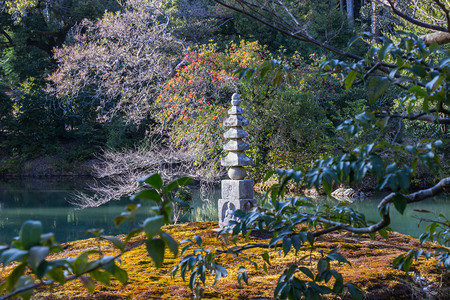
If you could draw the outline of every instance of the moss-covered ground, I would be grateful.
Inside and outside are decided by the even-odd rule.
[[[409,274],[391,268],[391,262],[399,254],[405,253],[413,247],[421,248],[418,240],[396,233],[391,233],[388,241],[378,236],[374,240],[367,237],[359,237],[349,234],[335,234],[320,237],[317,241],[312,260],[304,260],[298,263],[307,267],[314,264],[320,256],[318,249],[326,253],[335,248],[339,248],[339,252],[351,262],[351,266],[334,264],[331,267],[342,273],[345,283],[354,283],[366,291],[366,299],[414,299],[431,298],[450,299],[450,276],[446,275],[441,268],[436,268],[436,260],[422,260],[414,263]],[[128,273],[129,279],[127,284],[123,286],[113,279],[110,287],[98,284],[93,294],[89,294],[79,281],[68,282],[63,287],[54,287],[51,291],[45,287],[35,293],[35,299],[190,299],[193,295],[188,286],[178,275],[174,280],[169,273],[179,260],[168,251],[162,268],[156,269],[147,254],[144,242],[145,236],[137,236],[132,242],[135,247],[123,255],[121,265]],[[262,268],[263,262],[259,255],[267,249],[254,248],[246,251],[242,258],[251,258],[260,266],[257,270],[245,260],[239,260],[228,254],[219,256],[219,263],[229,271],[228,277],[220,279],[216,285],[212,286],[212,276],[208,281],[204,293],[204,299],[271,299],[279,276],[287,267],[309,252],[307,248],[297,254],[280,255],[278,250],[269,252],[271,263],[266,274]],[[201,236],[205,247],[212,250],[225,249],[224,241],[216,239],[217,234],[213,229],[218,227],[216,222],[203,222],[168,226],[164,229],[178,241],[197,235]],[[89,239],[63,244],[64,251],[53,257],[74,256],[87,249],[97,247],[97,241]],[[237,274],[239,266],[247,266],[249,278],[249,285],[238,285]],[[247,243],[262,243],[265,236],[250,237]],[[102,251],[110,254],[115,251],[108,244],[102,243]],[[426,247],[434,247],[431,243]]]

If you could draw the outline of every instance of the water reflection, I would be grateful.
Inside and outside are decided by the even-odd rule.
[[[40,220],[43,224],[45,232],[54,232],[58,241],[62,242],[90,237],[85,234],[86,230],[93,228],[105,228],[105,234],[118,234],[127,232],[128,224],[123,224],[117,229],[113,223],[113,218],[118,215],[131,200],[125,199],[118,201],[112,201],[100,207],[78,210],[67,202],[73,192],[84,188],[88,182],[84,179],[75,181],[72,177],[65,180],[12,180],[0,183],[0,242],[9,242],[13,237],[18,235],[22,223],[26,220]],[[450,217],[450,208],[448,204],[449,196],[443,196],[431,199],[423,203],[409,204],[403,216],[393,209],[391,227],[396,231],[412,235],[418,237],[426,225],[425,223],[418,227],[418,216],[432,218],[433,214],[422,214],[414,211],[414,209],[425,209],[437,214],[441,213]],[[194,190],[192,209],[189,215],[185,216],[181,221],[204,221],[217,220],[217,200],[220,196],[220,188],[216,188],[209,196],[207,201],[201,201],[199,190]],[[350,205],[366,215],[367,220],[378,221],[379,217],[376,207],[379,201],[376,197],[361,201],[356,201]],[[144,206],[137,217],[137,222],[142,222],[149,214],[148,209]],[[338,201],[328,198],[323,198],[315,201],[322,204],[337,205]]]

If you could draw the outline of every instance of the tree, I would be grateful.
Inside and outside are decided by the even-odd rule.
[[[48,78],[53,85],[47,90],[60,99],[59,103],[64,110],[85,118],[97,118],[101,121],[106,121],[117,115],[126,115],[129,122],[133,121],[138,123],[149,116],[150,108],[159,88],[159,84],[169,77],[175,68],[183,53],[183,46],[167,30],[169,19],[158,6],[144,1],[129,0],[125,5],[123,12],[107,13],[97,22],[86,20],[71,30],[71,38],[66,47],[55,50],[55,58],[59,64],[58,69]]]
[[[16,24],[20,24],[27,36],[26,41],[26,45],[35,47],[47,53],[49,57],[53,57],[53,49],[61,47],[71,27],[84,18],[95,18],[103,14],[105,10],[115,11],[119,9],[118,2],[113,0],[98,0],[92,1],[52,0],[48,1],[36,0],[29,1],[19,0],[5,0],[1,8],[3,13],[5,10]],[[14,36],[2,27],[0,33],[8,42],[3,43],[5,47],[15,46]]]

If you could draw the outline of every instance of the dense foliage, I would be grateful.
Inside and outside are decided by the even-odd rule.
[[[248,237],[252,231],[267,232],[273,236],[269,242],[242,245],[214,251],[204,248],[200,236],[185,240],[180,263],[172,270],[173,277],[179,272],[184,280],[190,274],[189,286],[196,298],[200,298],[209,273],[215,276],[214,282],[228,274],[218,257],[226,253],[241,259],[251,248],[278,249],[282,255],[307,249],[311,251],[282,270],[273,295],[281,299],[315,299],[328,294],[362,296],[358,288],[343,281],[342,275],[332,268],[331,262],[349,263],[336,249],[321,253],[316,265],[304,261],[314,255],[314,245],[318,237],[333,232],[388,236],[392,208],[403,214],[410,204],[448,191],[450,180],[448,176],[449,72],[449,6],[441,1],[427,1],[418,14],[410,1],[372,1],[370,8],[350,1],[315,1],[293,2],[249,0],[215,0],[221,7],[208,2],[168,2],[129,0],[117,7],[109,2],[95,1],[93,7],[112,9],[101,16],[95,8],[81,23],[78,9],[68,10],[58,1],[6,1],[1,14],[2,30],[2,81],[0,97],[0,145],[4,161],[24,160],[39,155],[65,152],[58,142],[81,143],[93,153],[98,146],[138,149],[114,152],[114,170],[134,165],[122,157],[143,157],[135,154],[148,143],[158,143],[158,150],[169,149],[181,159],[170,160],[165,177],[174,177],[188,152],[196,160],[189,167],[218,171],[224,120],[231,94],[238,91],[244,100],[242,105],[250,120],[248,141],[252,146],[249,153],[255,163],[248,173],[258,181],[273,179],[262,203],[249,212],[235,211],[233,220],[217,236],[235,244],[238,236]],[[27,299],[35,287],[78,279],[91,291],[94,279],[108,285],[112,276],[124,284],[127,275],[115,263],[126,250],[131,237],[142,231],[146,233],[147,252],[157,267],[163,263],[165,247],[178,255],[178,243],[160,228],[175,219],[183,201],[173,199],[171,192],[188,181],[184,176],[164,186],[162,176],[156,173],[141,180],[148,188],[125,189],[127,194],[139,190],[133,199],[144,199],[150,205],[152,216],[122,239],[102,236],[100,229],[92,231],[98,238],[110,241],[121,252],[115,257],[103,257],[101,250],[88,251],[73,259],[47,261],[48,254],[60,249],[51,234],[43,234],[40,222],[29,221],[24,224],[19,237],[10,244],[0,246],[0,263],[5,266],[15,262],[14,270],[0,285],[0,291],[8,297],[20,294]],[[338,186],[357,186],[369,182],[373,191],[389,193],[378,204],[379,220],[373,223],[343,203],[334,207],[313,205],[303,197],[287,197],[287,187],[314,188],[329,195]],[[422,219],[430,224],[420,239],[444,243],[431,252],[415,249],[397,257],[392,265],[408,272],[415,258],[436,256],[440,271],[449,273],[450,265],[448,243],[448,217],[442,214],[436,220]],[[114,220],[117,224],[134,218],[136,204]],[[416,177],[427,177],[427,183],[414,192],[413,183]],[[248,271],[241,268],[237,280],[248,284]],[[267,252],[261,256],[264,270],[270,259]],[[68,1],[83,12],[84,2]],[[44,25],[44,32],[24,31],[29,25],[34,30]],[[296,40],[282,47],[288,37]],[[262,28],[249,18],[267,26]],[[359,32],[368,27],[371,32]],[[196,12],[192,17],[186,11]]]

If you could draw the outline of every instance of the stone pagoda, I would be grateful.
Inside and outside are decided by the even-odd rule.
[[[249,149],[249,145],[242,140],[248,135],[242,127],[248,125],[249,121],[242,116],[243,109],[239,106],[241,102],[239,94],[236,93],[232,95],[231,105],[233,106],[228,111],[229,116],[224,122],[224,126],[231,128],[225,132],[224,137],[230,140],[224,146],[224,151],[229,151],[228,155],[221,160],[221,165],[225,167],[229,167],[228,174],[230,180],[221,180],[221,193],[222,199],[218,200],[219,220],[219,225],[222,229],[229,221],[233,219],[232,212],[237,209],[248,210],[255,206],[256,200],[254,199],[253,180],[245,179],[247,173],[244,167],[253,164],[252,159],[247,156],[243,151]]]

